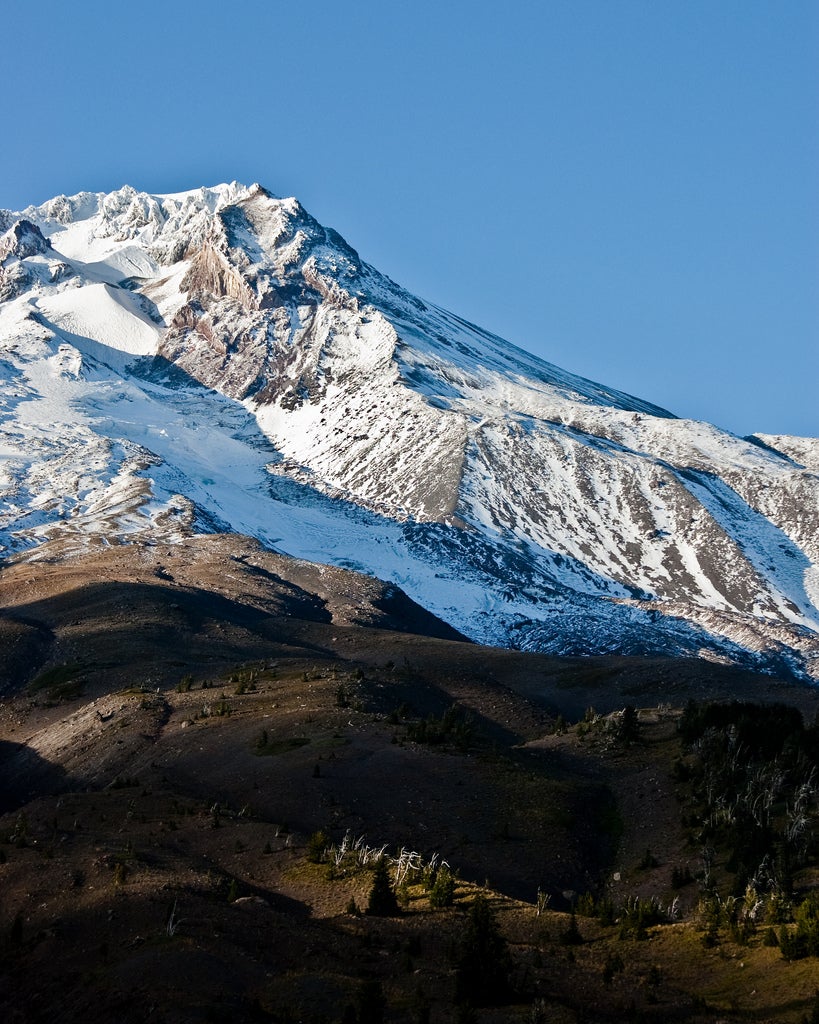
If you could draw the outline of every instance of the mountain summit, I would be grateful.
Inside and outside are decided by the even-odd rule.
[[[195,532],[240,532],[279,552],[370,573],[398,585],[422,605],[477,641],[555,653],[663,653],[699,656],[819,680],[819,440],[757,435],[743,439],[568,373],[408,293],[365,262],[337,233],[318,224],[295,199],[278,199],[261,187],[232,184],[155,197],[125,187],[114,193],[62,196],[20,212],[0,211],[0,334],[2,429],[0,541],[6,557],[37,559],[39,544],[53,539],[64,553],[129,539],[171,544]]]

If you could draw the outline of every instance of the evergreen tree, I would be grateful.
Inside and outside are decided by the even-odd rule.
[[[486,898],[480,894],[471,904],[457,961],[456,980],[456,997],[459,1002],[475,1005],[489,1005],[501,1003],[510,995],[508,976],[510,963],[507,945],[497,923],[494,912]]]
[[[622,712],[617,732],[617,738],[626,745],[639,741],[640,727],[637,712],[633,705],[627,705]]]
[[[366,914],[376,916],[398,916],[400,912],[396,896],[392,886],[386,860],[383,856],[377,863],[374,871],[372,888],[370,892]]]
[[[430,890],[429,900],[432,907],[438,908],[447,907],[453,905],[456,886],[455,879],[447,865],[443,864],[436,873],[434,881]]]

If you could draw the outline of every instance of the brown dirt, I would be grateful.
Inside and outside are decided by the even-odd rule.
[[[5,655],[0,706],[0,764],[4,781],[0,822],[0,1004],[6,1021],[339,1020],[368,980],[382,984],[390,1022],[421,1020],[426,1000],[433,1024],[453,1020],[453,957],[475,887],[488,887],[512,951],[517,1001],[479,1011],[478,1020],[634,1020],[632,1003],[646,1020],[800,1020],[810,1009],[815,981],[804,963],[788,964],[762,945],[705,950],[693,922],[653,929],[649,942],[621,941],[596,922],[581,918],[582,946],[561,945],[571,892],[671,897],[670,870],[687,856],[671,765],[678,752],[673,709],[692,695],[791,700],[812,718],[817,694],[791,684],[695,662],[548,658],[483,648],[451,638],[448,628],[379,582],[280,558],[241,538],[196,538],[177,548],[109,548],[70,560],[47,548],[41,561],[9,565],[0,574],[0,644]],[[348,904],[365,905],[372,878],[368,869],[308,862],[307,838],[319,828],[338,844],[347,832],[396,855],[403,845],[427,857],[438,851],[461,875],[456,908],[433,910],[419,884],[407,891],[407,912],[396,921],[349,916]],[[554,713],[578,719],[589,704],[606,714],[629,702],[642,707],[640,743],[612,745],[603,732],[552,734]],[[455,705],[474,720],[469,742],[427,745],[409,738],[414,725]],[[609,986],[601,980],[604,961],[613,953],[625,962]],[[551,896],[550,908],[538,918],[533,905],[539,887]],[[653,989],[647,979],[658,963],[663,982]],[[658,866],[638,867],[647,848]],[[686,912],[696,900],[693,888],[683,895]],[[394,631],[402,624],[434,635]]]

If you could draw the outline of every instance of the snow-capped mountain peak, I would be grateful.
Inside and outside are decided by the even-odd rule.
[[[0,541],[8,551],[35,557],[39,540],[59,536],[69,546],[129,535],[168,540],[194,530],[239,530],[287,553],[361,569],[399,583],[411,596],[475,639],[557,652],[656,651],[696,653],[819,677],[819,441],[768,437],[742,439],[565,372],[406,292],[365,262],[339,235],[316,222],[295,199],[278,199],[260,186],[233,183],[156,197],[125,187],[113,193],[61,196],[20,213],[0,212],[0,346],[4,369]]]

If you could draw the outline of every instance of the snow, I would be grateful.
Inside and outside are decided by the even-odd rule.
[[[85,339],[95,342],[100,346],[130,355],[147,355],[156,353],[160,330],[141,311],[130,292],[100,283],[64,291],[37,302],[37,308],[43,314],[44,322],[63,338],[75,340],[78,346],[82,346]]]
[[[563,653],[620,650],[699,654],[739,663],[819,674],[819,440],[774,437],[738,438],[554,367],[409,294],[368,266],[342,240],[310,218],[295,199],[282,200],[236,183],[153,197],[125,187],[112,194],[63,196],[24,213],[49,239],[53,250],[20,261],[27,275],[22,293],[0,304],[0,543],[10,552],[25,552],[52,535],[82,547],[91,535],[176,539],[193,530],[235,530],[297,557],[360,569],[401,585],[410,596],[477,640]],[[195,297],[185,291],[198,253],[206,243],[231,286],[204,273]]]

